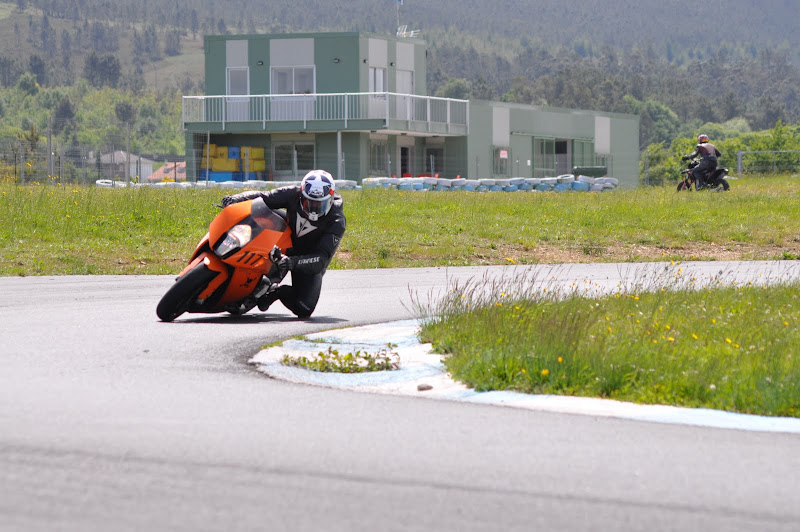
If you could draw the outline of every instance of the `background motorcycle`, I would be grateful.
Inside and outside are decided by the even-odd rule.
[[[224,208],[210,224],[208,233],[199,243],[188,264],[178,276],[175,283],[164,295],[157,306],[157,316],[164,321],[172,321],[185,312],[194,313],[209,313],[228,312],[236,315],[246,313],[256,305],[257,299],[269,291],[276,288],[282,277],[271,256],[275,246],[284,251],[291,246],[291,232],[284,217],[268,208],[261,197],[254,200],[236,203]]]
[[[710,176],[705,179],[705,186],[700,188],[700,190],[705,189],[716,191],[727,191],[731,187],[725,178],[728,173],[728,168],[718,167]],[[696,179],[694,172],[699,163],[696,161],[691,161],[686,169],[681,170],[682,178],[677,187],[677,191],[687,190],[691,190],[693,185],[697,191]]]

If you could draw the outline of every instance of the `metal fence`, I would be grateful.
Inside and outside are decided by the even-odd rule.
[[[784,151],[737,151],[737,175],[741,177],[748,174],[761,174],[794,173],[800,171],[800,150],[788,150]]]
[[[146,155],[125,151],[125,143],[100,146],[63,146],[53,143],[39,143],[32,145],[27,141],[15,140],[0,140],[0,183],[33,184],[64,184],[68,183],[83,184],[93,184],[98,180],[109,180],[121,182],[142,182],[154,172],[154,168],[166,163],[183,162],[186,158],[182,156]]]
[[[366,119],[401,120],[415,122],[467,126],[469,122],[469,103],[465,100],[460,100],[384,92],[374,93],[349,93],[282,95],[204,96],[183,96],[183,124],[211,122],[222,124],[223,129],[228,122],[246,122],[261,123],[264,129],[269,121],[300,121],[304,122],[330,120],[343,121],[346,128],[348,121]]]

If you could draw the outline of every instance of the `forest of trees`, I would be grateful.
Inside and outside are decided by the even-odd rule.
[[[0,141],[49,130],[64,144],[98,143],[109,136],[108,128],[120,128],[113,109],[122,102],[130,102],[136,111],[131,119],[134,147],[167,153],[183,150],[178,121],[181,95],[202,93],[202,71],[161,84],[157,93],[145,80],[144,72],[183,54],[188,45],[209,34],[309,31],[368,31],[385,34],[393,32],[398,19],[421,31],[428,45],[428,87],[431,94],[457,98],[500,99],[512,102],[639,114],[641,119],[640,148],[644,153],[651,145],[670,146],[676,137],[690,137],[700,128],[713,126],[728,137],[800,123],[800,34],[796,30],[800,7],[795,0],[773,0],[768,11],[756,0],[731,0],[716,14],[717,20],[698,31],[697,5],[687,0],[674,0],[667,5],[659,0],[498,0],[492,3],[445,0],[434,2],[383,0],[331,0],[322,3],[309,0],[232,0],[222,3],[209,0],[14,0],[0,4]]]
[[[687,124],[697,127],[708,122],[724,123],[737,118],[744,118],[751,129],[769,129],[778,121],[794,123],[800,120],[800,72],[790,61],[787,53],[764,50],[754,57],[732,58],[722,53],[703,61],[694,61],[686,67],[677,66],[645,49],[633,48],[623,54],[610,47],[604,47],[587,58],[569,49],[528,48],[509,61],[497,55],[478,54],[474,49],[443,47],[433,51],[429,64],[429,83],[440,97],[495,99],[520,103],[640,114],[641,149],[654,142],[669,142]]]

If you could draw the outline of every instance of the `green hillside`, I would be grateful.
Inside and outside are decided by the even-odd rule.
[[[641,150],[654,143],[668,144],[677,136],[690,136],[707,124],[716,124],[728,136],[800,122],[800,32],[797,28],[800,6],[795,0],[773,0],[768,7],[753,0],[730,0],[710,6],[702,16],[698,4],[684,0],[499,0],[492,2],[441,0],[434,2],[382,0],[270,0],[232,0],[224,3],[207,0],[20,0],[0,3],[0,149],[24,136],[43,136],[52,131],[59,146],[121,146],[126,126],[115,107],[122,102],[131,103],[137,112],[131,124],[131,146],[153,153],[169,154],[182,151],[178,119],[181,95],[203,94],[203,36],[209,34],[356,30],[386,34],[394,31],[398,21],[420,31],[428,44],[428,87],[432,95],[488,99],[640,114],[641,118]]]

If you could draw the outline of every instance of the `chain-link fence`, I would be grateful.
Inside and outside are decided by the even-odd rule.
[[[144,154],[138,154],[126,149],[126,143],[122,141],[96,146],[67,146],[51,142],[32,142],[22,139],[0,140],[0,182],[22,184],[68,184],[93,184],[100,180],[107,180],[119,182],[144,182],[160,168],[184,161],[184,157]]]

